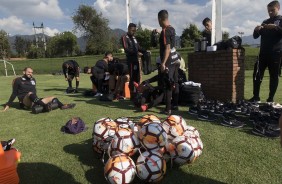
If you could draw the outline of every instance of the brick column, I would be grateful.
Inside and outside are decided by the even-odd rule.
[[[197,52],[188,54],[188,76],[189,80],[202,84],[202,88],[203,92],[207,99],[211,99],[223,101],[231,101],[236,102],[236,100],[240,100],[244,99],[244,89],[245,71],[244,67],[245,53],[243,49],[231,49],[233,50],[228,50],[212,52]]]

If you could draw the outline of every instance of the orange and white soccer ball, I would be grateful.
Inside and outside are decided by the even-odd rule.
[[[191,135],[189,138],[192,145],[193,149],[195,153],[195,157],[198,158],[202,153],[203,148],[203,144],[201,138],[195,135]]]
[[[142,126],[142,128],[139,133],[139,138],[140,142],[144,147],[147,150],[153,150],[157,151],[164,147],[166,145],[167,141],[167,134],[164,129],[161,125],[160,123],[150,123]]]
[[[160,119],[156,116],[151,114],[149,114],[144,116],[138,121],[140,122],[137,122],[138,131],[140,131],[143,125],[150,123],[161,123]]]
[[[116,133],[110,144],[108,154],[109,152],[109,156],[114,156],[122,153],[127,155],[130,156],[134,155],[140,146],[140,144],[139,140],[132,131],[129,127],[123,128],[120,127],[118,131]]]
[[[121,155],[116,155],[110,158],[109,159],[105,165],[104,168],[104,173],[105,177],[109,183],[114,184],[128,184],[132,182],[134,180],[136,172],[135,168],[135,164],[133,160],[128,156],[123,154],[119,154]]]
[[[196,137],[200,137],[200,133],[199,132],[195,127],[188,125],[187,126],[183,134],[185,136],[189,137],[193,135],[198,136]]]
[[[137,160],[136,165],[136,169],[137,175],[140,179],[145,181],[146,182],[158,182],[163,179],[164,176],[166,172],[166,162],[162,155],[161,154],[157,152],[146,151],[142,153],[141,153]]]
[[[187,127],[186,122],[181,116],[175,115],[169,115],[162,123],[162,125],[168,135],[168,139],[171,140],[178,136],[184,135],[183,134],[184,132]]]
[[[172,144],[173,149],[169,149],[169,152],[171,157],[174,162],[175,163],[179,165],[183,165],[187,163],[192,163],[196,158],[195,152],[191,141],[188,137],[182,136],[180,136],[173,139]]]
[[[107,150],[110,144],[110,143],[114,136],[117,128],[117,124],[112,119],[108,118],[102,118],[95,122],[93,129],[93,134],[92,132],[93,138],[93,143],[94,141],[95,140],[99,142],[99,144],[104,145],[101,147],[105,150]],[[97,144],[97,142],[94,143]]]

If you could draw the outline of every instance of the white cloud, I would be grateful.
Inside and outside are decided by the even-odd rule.
[[[59,33],[61,32],[57,29],[52,29],[49,27],[45,27],[44,29],[44,33],[49,36],[53,36],[57,33]]]
[[[27,17],[35,19],[39,18],[60,19],[64,18],[64,14],[60,7],[59,6],[58,0],[1,0],[0,3],[1,10],[5,12],[6,14],[13,15],[21,17]]]
[[[203,29],[202,20],[206,17],[211,17],[211,1],[207,0],[204,5],[197,5],[197,1],[177,0],[172,1],[160,0],[159,1],[153,0],[133,0],[131,5],[132,13],[132,22],[138,23],[140,20],[142,24],[150,28],[158,28],[157,14],[160,9],[168,9],[170,16],[170,23],[175,27],[178,34],[182,33],[183,29],[191,23],[196,24],[199,29]],[[232,37],[240,32],[244,31],[246,36],[252,34],[254,27],[268,17],[266,9],[267,3],[265,0],[223,0],[222,8],[223,12],[223,30],[228,31]],[[94,4],[94,6],[97,10],[102,12],[105,17],[109,19],[111,28],[121,28],[126,30],[126,9],[125,0],[97,0]]]
[[[11,16],[11,17],[0,19],[0,25],[1,29],[5,30],[8,33],[12,35],[19,34],[32,34],[32,29],[28,24],[24,23],[22,19],[19,19],[19,18],[15,16]]]

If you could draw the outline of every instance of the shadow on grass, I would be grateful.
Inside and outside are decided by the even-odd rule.
[[[25,184],[38,183],[42,184],[59,183],[78,184],[70,173],[68,173],[56,166],[51,164],[38,162],[39,163],[19,163],[18,168],[17,170],[19,175],[20,181],[21,184]]]
[[[82,165],[86,165],[92,169],[85,170],[85,176],[88,182],[91,183],[108,184],[104,176],[104,165],[99,157],[99,154],[93,153],[92,146],[92,139],[89,139],[77,144],[72,144],[68,145],[63,148],[65,152],[72,154],[77,156]],[[190,183],[195,184],[199,183],[204,184],[223,184],[223,182],[201,176],[196,175],[185,172],[183,172],[181,168],[175,167],[172,168],[168,167],[166,175],[161,183],[164,184],[185,184]],[[137,184],[142,184],[145,182],[140,180],[136,175],[132,183]],[[138,158],[138,154],[132,158],[135,162]],[[108,159],[105,157],[105,161]]]
[[[67,145],[62,149],[67,153],[72,154],[77,156],[79,161],[82,165],[85,165],[92,168],[89,170],[85,171],[85,175],[87,179],[90,183],[97,183],[101,184],[105,183],[106,184],[106,181],[104,177],[103,172],[104,165],[100,159],[98,159],[98,155],[93,153],[92,144],[92,139],[88,139],[80,143]]]

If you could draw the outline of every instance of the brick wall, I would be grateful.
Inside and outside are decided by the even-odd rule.
[[[231,50],[228,50],[212,52],[197,52],[188,54],[188,80],[196,82],[201,83],[203,92],[207,99],[211,99],[223,101],[234,101],[244,99],[244,83],[245,77],[244,75],[245,71],[244,66],[245,54],[244,50],[240,49],[235,49]]]

